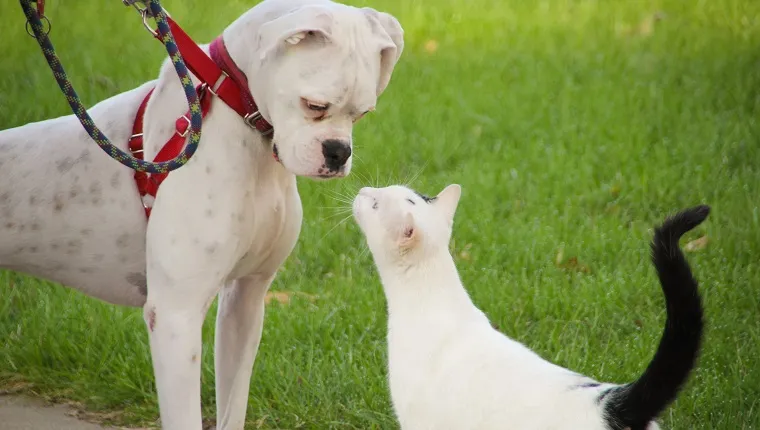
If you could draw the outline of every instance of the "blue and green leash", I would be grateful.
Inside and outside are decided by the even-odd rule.
[[[181,81],[190,109],[189,141],[180,154],[172,160],[161,162],[151,162],[138,159],[114,145],[109,140],[94,123],[69,80],[65,71],[48,36],[49,28],[45,30],[41,19],[47,20],[41,10],[33,6],[36,0],[19,0],[27,19],[27,25],[31,27],[34,37],[38,42],[59,86],[63,92],[73,112],[90,136],[107,154],[120,163],[137,171],[151,173],[166,173],[183,166],[196,151],[201,135],[202,117],[199,99],[187,68],[172,34],[166,19],[166,14],[158,0],[145,0],[146,9],[140,10],[144,20],[149,16],[154,17],[157,23],[157,38],[163,43]]]

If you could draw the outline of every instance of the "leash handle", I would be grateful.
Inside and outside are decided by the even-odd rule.
[[[150,162],[136,158],[112,144],[94,123],[73,87],[62,65],[48,36],[50,26],[46,31],[41,20],[48,20],[44,15],[44,0],[19,0],[27,20],[27,26],[31,26],[32,31],[52,71],[55,78],[74,114],[97,145],[111,157],[122,164],[138,172],[155,173],[167,173],[184,165],[196,151],[201,136],[202,116],[199,98],[183,58],[175,41],[168,23],[166,14],[158,0],[146,0],[150,14],[157,22],[157,38],[163,43],[179,77],[190,109],[190,126],[188,132],[188,144],[174,159],[163,162]],[[39,8],[34,7],[35,2]]]

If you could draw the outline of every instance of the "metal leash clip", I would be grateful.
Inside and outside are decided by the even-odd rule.
[[[123,4],[128,7],[130,6],[134,7],[141,17],[144,26],[149,33],[154,37],[158,37],[158,32],[151,27],[148,20],[151,18],[155,18],[146,4],[144,0],[122,0]],[[162,7],[162,11],[169,17],[169,13]]]

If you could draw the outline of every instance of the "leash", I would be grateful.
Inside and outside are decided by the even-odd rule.
[[[184,165],[196,151],[201,135],[202,116],[200,100],[171,30],[165,10],[160,5],[159,0],[122,0],[125,5],[135,7],[142,17],[144,26],[158,39],[163,43],[182,84],[190,108],[188,114],[182,118],[188,121],[182,136],[190,136],[187,146],[173,158],[168,160],[149,162],[133,156],[113,145],[94,123],[72,85],[62,65],[48,36],[51,29],[51,22],[44,14],[44,0],[19,0],[27,20],[26,31],[37,40],[58,84],[65,96],[73,112],[92,139],[111,157],[122,164],[138,172],[165,174]],[[157,31],[150,28],[147,18],[154,18],[157,24]],[[141,9],[136,3],[148,4]],[[43,19],[48,26],[42,25]]]
[[[168,21],[180,50],[185,58],[192,73],[200,82],[196,89],[200,99],[201,112],[204,119],[210,110],[212,98],[217,96],[226,105],[240,116],[249,127],[265,137],[272,135],[273,128],[262,116],[248,88],[247,78],[231,58],[221,35],[210,43],[208,56],[170,17]],[[143,172],[135,172],[134,176],[146,214],[149,218],[159,186],[168,175],[168,172],[150,174]],[[162,161],[170,159],[179,152],[184,143],[189,123],[187,113],[175,120],[175,131],[155,156],[154,161]],[[143,141],[143,119],[146,107],[153,92],[152,89],[143,100],[137,112],[133,126],[132,135],[129,140],[129,149],[136,158],[142,159],[144,150]],[[274,151],[272,156],[279,161]]]

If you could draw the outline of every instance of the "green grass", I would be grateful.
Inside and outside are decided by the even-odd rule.
[[[386,308],[379,282],[356,225],[351,220],[338,226],[336,193],[350,195],[368,183],[386,185],[413,179],[412,186],[432,195],[452,181],[463,185],[464,193],[456,222],[453,247],[462,276],[475,301],[502,330],[556,363],[605,381],[626,382],[638,375],[653,354],[664,320],[663,300],[647,255],[652,226],[670,212],[699,203],[711,204],[714,212],[687,240],[708,234],[709,246],[688,256],[705,296],[707,331],[700,363],[684,392],[662,418],[673,429],[760,429],[760,49],[760,2],[752,0],[550,1],[444,0],[356,0],[397,15],[406,31],[406,50],[376,113],[355,127],[358,157],[351,178],[328,183],[299,180],[306,215],[300,242],[272,287],[277,290],[300,291],[318,296],[314,303],[296,295],[289,305],[270,304],[251,388],[248,415],[251,428],[396,428],[384,377]],[[10,386],[26,380],[39,395],[77,401],[94,411],[124,411],[114,419],[134,424],[155,422],[158,408],[141,310],[109,306],[74,292],[7,272],[0,276],[0,385]],[[118,2],[48,1],[53,40],[87,105],[153,78],[162,57],[161,47],[144,32],[136,16]],[[24,33],[22,11],[14,0],[0,0],[0,129],[69,112],[35,42]],[[206,42],[253,3],[165,0],[164,4],[197,41]],[[203,379],[204,416],[214,416],[212,306],[204,332]],[[580,265],[563,269],[554,262],[561,249],[565,261],[576,256]],[[665,16],[647,32],[646,20],[661,11]],[[439,43],[435,53],[424,49],[430,39]]]

